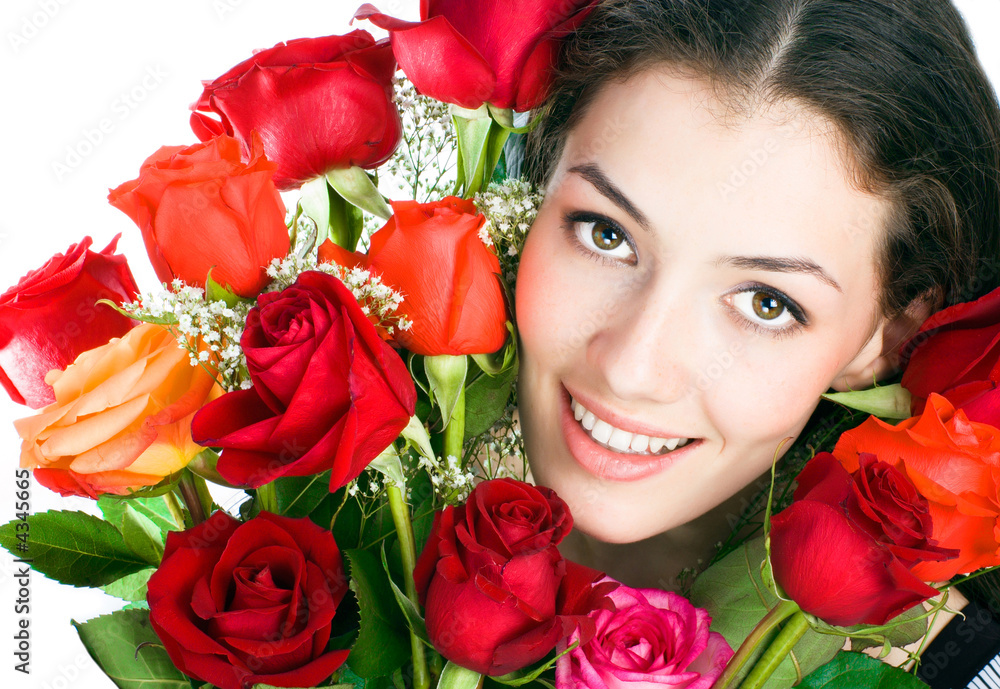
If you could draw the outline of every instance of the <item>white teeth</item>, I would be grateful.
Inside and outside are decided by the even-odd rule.
[[[629,449],[631,444],[633,434],[629,432],[619,429],[614,429],[607,443],[612,448],[619,451],[624,451]]]
[[[634,436],[630,445],[630,449],[635,452],[641,453],[646,452],[649,446],[650,437],[640,434]]]
[[[683,438],[658,438],[629,432],[612,426],[608,423],[600,419],[577,401],[571,399],[571,407],[575,418],[594,440],[610,449],[620,452],[629,452],[639,454],[657,454],[672,451],[689,443],[691,439]]]
[[[610,438],[613,431],[614,430],[612,426],[602,420],[598,419],[594,427],[591,431],[591,436],[600,443],[607,443]]]

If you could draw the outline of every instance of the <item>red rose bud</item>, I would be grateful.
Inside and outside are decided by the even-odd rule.
[[[833,453],[847,471],[858,471],[863,453],[872,453],[904,474],[914,484],[926,501],[933,528],[930,535],[941,547],[959,550],[957,558],[938,561],[926,559],[913,565],[913,572],[926,581],[943,581],[984,567],[1000,565],[1000,543],[998,527],[1000,514],[1000,430],[990,425],[970,421],[961,410],[955,410],[945,398],[931,392],[923,412],[894,426],[872,417],[856,428],[842,434]]]
[[[380,276],[383,282],[405,295],[398,311],[412,321],[412,328],[396,332],[395,341],[410,351],[424,355],[453,355],[493,353],[503,346],[507,336],[506,322],[508,318],[503,291],[498,278],[501,269],[498,258],[484,243],[480,235],[486,218],[477,212],[472,201],[449,197],[440,201],[423,204],[411,201],[392,203],[394,214],[385,225],[372,236],[368,254],[351,254],[328,240],[320,247],[320,259],[351,267],[361,266]]]
[[[464,667],[489,675],[502,675],[522,668],[544,657],[578,622],[571,616],[589,611],[580,608],[598,604],[587,588],[603,575],[588,571],[593,577],[574,571],[573,581],[586,581],[586,585],[560,590],[568,567],[556,546],[572,528],[572,519],[564,502],[551,490],[508,479],[486,481],[475,487],[465,505],[449,507],[436,515],[431,535],[418,561],[414,575],[426,612],[427,633],[433,645],[444,657]]]
[[[969,420],[1000,427],[1000,313],[1000,288],[973,302],[961,303],[938,312],[925,321],[916,335],[900,349],[906,367],[901,383],[912,395],[912,412],[915,416],[922,412],[927,398],[933,393],[938,393],[963,410]]]
[[[287,256],[290,238],[284,221],[285,207],[271,179],[275,165],[265,158],[259,140],[255,139],[245,165],[241,160],[240,144],[231,137],[221,136],[208,142],[187,147],[163,147],[143,162],[138,179],[124,183],[109,193],[109,203],[127,214],[140,227],[150,260],[159,279],[167,284],[176,277],[191,285],[204,287],[210,270],[212,279],[244,297],[254,297],[269,283],[265,269],[272,259]]]
[[[776,582],[801,609],[833,625],[882,624],[916,604],[938,593],[908,569],[916,562],[945,560],[958,554],[939,547],[931,538],[927,502],[902,473],[868,455],[852,477],[829,452],[815,457],[800,474],[794,504],[771,519],[771,564]],[[902,524],[890,523],[893,518],[902,518]]]
[[[420,93],[442,101],[474,109],[487,102],[497,107],[525,111],[540,105],[548,93],[561,40],[579,25],[596,4],[597,0],[424,0],[421,4],[421,22],[406,22],[382,14],[371,4],[362,5],[355,18],[368,19],[391,34],[393,51],[401,67]]]
[[[330,488],[334,491],[353,479],[397,437],[414,413],[417,392],[400,355],[382,341],[350,291],[336,277],[315,271],[306,271],[285,291],[262,294],[249,314],[241,341],[253,387],[225,394],[202,408],[195,416],[191,428],[196,443],[224,448],[216,469],[232,484],[257,487],[283,475],[303,476],[332,470]]]
[[[106,248],[99,252],[89,251],[93,239],[89,237],[69,247],[65,255],[57,253],[40,268],[30,272],[0,297],[0,382],[13,401],[37,409],[55,401],[53,390],[44,380],[50,370],[63,370],[83,352],[105,344],[113,338],[122,336],[134,326],[133,321],[107,305],[97,304],[98,300],[106,299],[119,304],[133,300],[139,291],[124,256],[114,253],[118,239],[117,235]]]
[[[309,687],[318,685],[344,663],[348,650],[326,650],[337,608],[349,588],[340,553],[331,533],[305,518],[293,519],[264,512],[242,525],[224,512],[217,512],[202,524],[183,532],[169,531],[162,563],[149,579],[147,596],[151,624],[174,665],[188,676],[224,689],[243,689],[259,684],[284,687]]]
[[[267,156],[278,164],[273,180],[281,190],[292,189],[331,170],[356,166],[372,169],[389,159],[401,139],[401,122],[393,100],[392,79],[397,66],[387,39],[377,42],[368,32],[359,30],[343,36],[298,39],[258,52],[213,81],[207,82],[200,98],[192,107],[191,127],[202,141],[223,133],[237,137],[246,153],[252,149],[251,131],[261,135]]]

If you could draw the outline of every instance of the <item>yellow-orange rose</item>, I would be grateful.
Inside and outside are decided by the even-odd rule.
[[[173,335],[161,326],[143,323],[120,338],[83,353],[63,371],[51,370],[45,380],[54,390],[56,401],[33,416],[14,422],[22,440],[21,467],[33,469],[38,482],[62,494],[95,497],[103,493],[126,494],[131,490],[158,483],[162,478],[183,468],[203,449],[191,440],[191,417],[205,402],[221,393],[212,376],[202,367],[190,365],[188,352],[179,347]]]

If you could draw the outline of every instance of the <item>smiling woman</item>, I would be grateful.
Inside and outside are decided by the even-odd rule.
[[[885,4],[844,0],[678,3],[611,0],[599,7],[563,53],[564,72],[528,153],[538,179],[547,185],[547,197],[525,246],[518,278],[517,313],[523,346],[519,401],[533,476],[565,498],[576,517],[575,556],[633,585],[675,586],[680,571],[710,557],[746,497],[790,440],[799,435],[825,391],[863,388],[896,372],[898,347],[943,300],[970,299],[969,281],[989,290],[980,278],[1000,249],[1000,113],[956,11],[938,0]]]

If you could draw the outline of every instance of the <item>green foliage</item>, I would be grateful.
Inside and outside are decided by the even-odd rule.
[[[279,478],[273,482],[275,491],[278,513],[287,517],[297,518],[309,515],[326,499],[330,496],[329,484],[330,480],[330,470],[322,473],[309,476],[288,476]]]
[[[191,681],[173,665],[150,624],[148,611],[132,609],[115,612],[83,623],[73,622],[84,645],[102,670],[120,689],[191,689]]]
[[[17,556],[30,558],[34,569],[59,582],[77,587],[95,587],[109,584],[125,576],[149,567],[150,562],[137,554],[130,548],[121,532],[108,522],[82,512],[50,511],[31,515],[27,518],[30,529],[30,548],[28,552],[18,552],[15,527],[16,521],[0,526],[0,544]]]
[[[810,674],[798,685],[799,689],[925,689],[927,685],[912,675],[897,668],[863,654],[842,652],[838,654],[829,662]]]
[[[155,568],[147,568],[133,574],[128,575],[108,584],[99,587],[110,595],[120,598],[126,601],[145,603],[147,592],[147,583]]]
[[[350,550],[344,553],[350,567],[351,588],[356,595],[360,611],[360,632],[350,657],[352,670],[364,679],[390,675],[410,659],[410,643],[405,619],[396,602],[385,571],[376,555],[363,550]]]
[[[517,377],[518,367],[515,363],[493,377],[485,373],[481,373],[466,387],[466,416],[465,437],[468,439],[486,432],[504,415]]]

